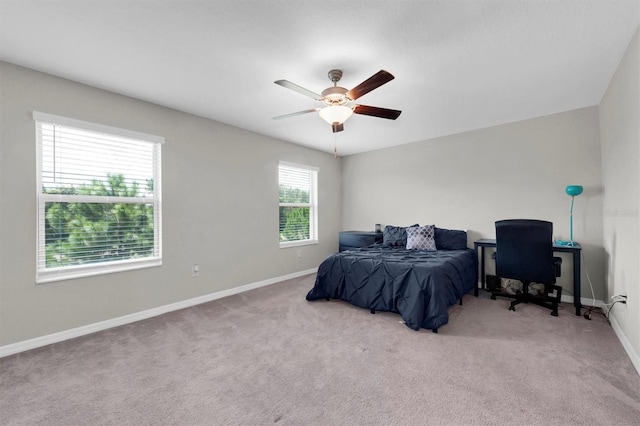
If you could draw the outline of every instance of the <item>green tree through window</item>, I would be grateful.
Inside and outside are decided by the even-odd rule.
[[[47,202],[45,206],[45,248],[46,264],[47,268],[99,262],[147,257],[152,255],[154,242],[153,206],[146,204],[112,203]],[[43,191],[49,194],[62,193],[70,195],[125,197],[139,197],[138,185],[135,181],[128,185],[126,180],[122,174],[109,174],[104,181],[94,179],[90,185],[82,185],[77,188],[71,186],[51,189],[43,188]],[[147,180],[147,190],[152,190],[152,180]]]

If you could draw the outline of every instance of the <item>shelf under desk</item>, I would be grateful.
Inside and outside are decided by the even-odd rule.
[[[553,251],[558,252],[571,253],[573,262],[573,293],[575,312],[577,316],[581,315],[581,245],[575,242],[572,246],[553,244]],[[485,247],[496,248],[496,239],[479,239],[474,242],[474,248],[476,252],[476,256],[480,256],[479,265],[480,281],[484,290],[486,287],[485,262]],[[476,285],[474,293],[477,297],[478,294],[478,286]]]

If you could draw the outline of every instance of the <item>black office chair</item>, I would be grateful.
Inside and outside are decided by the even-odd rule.
[[[515,305],[522,303],[533,303],[551,309],[551,315],[558,316],[558,306],[560,302],[562,288],[556,285],[556,275],[559,276],[561,258],[553,256],[553,224],[547,221],[524,219],[512,219],[495,222],[496,232],[496,276],[500,278],[509,278],[521,281],[523,285],[522,291],[518,291],[510,305],[509,310],[515,311]],[[529,294],[529,286],[532,283],[544,284],[544,293],[538,296]]]

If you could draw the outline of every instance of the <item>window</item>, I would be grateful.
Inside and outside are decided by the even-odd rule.
[[[161,265],[162,258],[161,235],[161,148],[164,138],[42,113],[34,112],[33,117],[36,123],[37,161],[37,195],[38,203],[37,226],[37,263],[36,282],[45,282]]]
[[[279,235],[280,247],[317,243],[317,222],[317,180],[318,168],[301,165],[279,162]]]

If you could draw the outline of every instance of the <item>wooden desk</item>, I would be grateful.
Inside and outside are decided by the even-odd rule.
[[[573,293],[575,312],[577,316],[581,315],[581,245],[575,242],[573,246],[560,245],[554,244],[553,247],[554,252],[558,252],[571,253],[573,257]],[[496,247],[496,239],[480,239],[474,242],[474,248],[476,252],[476,256],[480,255],[480,278],[483,290],[486,288],[485,261],[485,247]],[[477,297],[478,293],[478,288],[476,284],[474,293]]]

